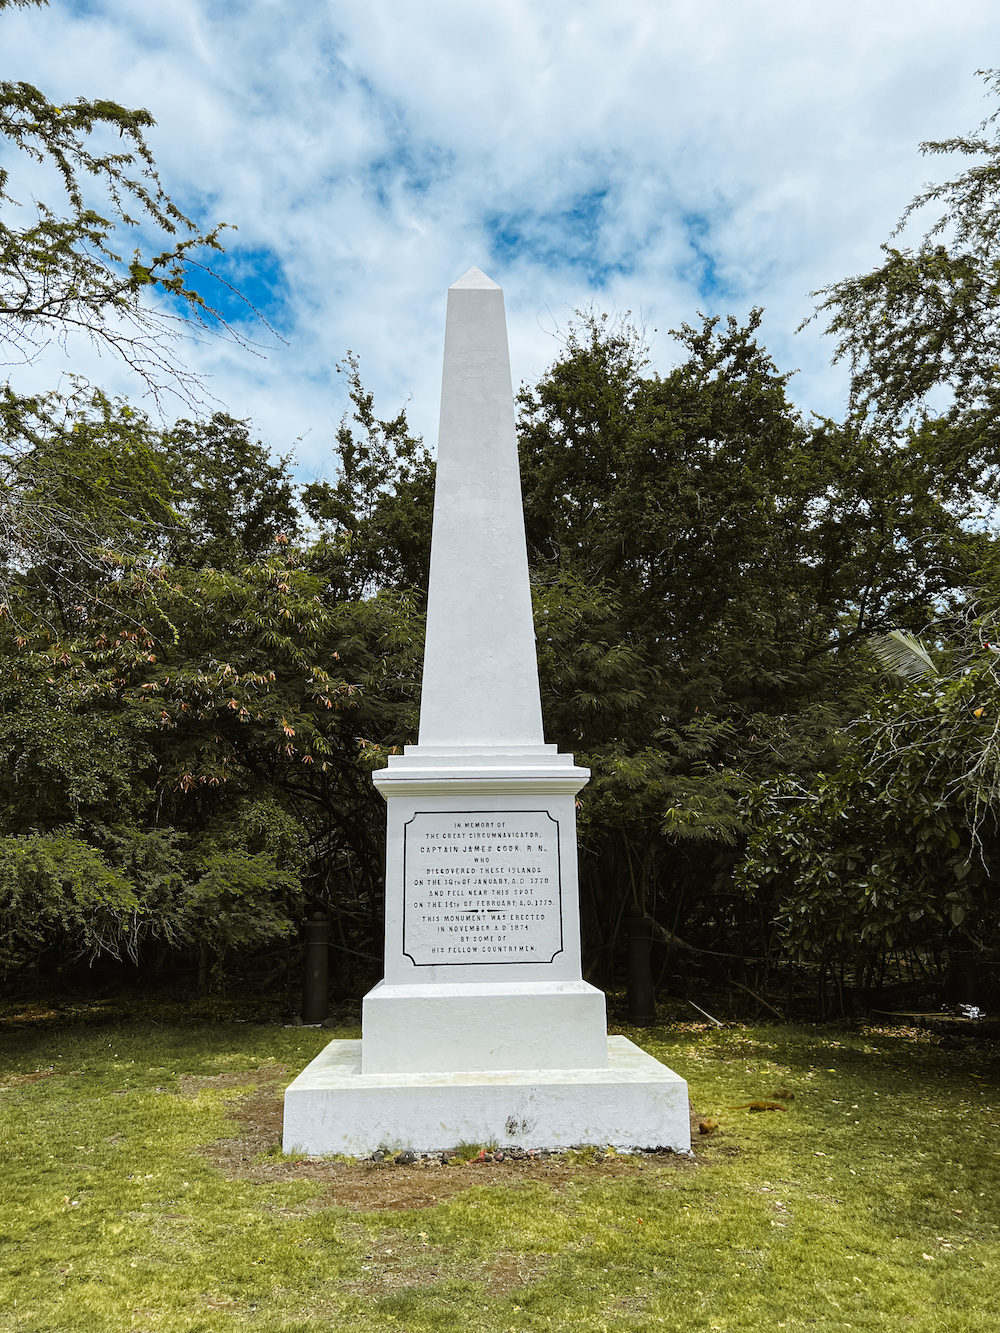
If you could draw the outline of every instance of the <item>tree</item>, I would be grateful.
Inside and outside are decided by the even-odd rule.
[[[898,459],[917,481],[914,491],[949,511],[956,523],[950,533],[929,523],[929,539],[911,555],[923,572],[948,566],[951,589],[940,584],[927,605],[928,636],[939,653],[935,672],[901,634],[895,633],[895,663],[908,665],[909,685],[885,684],[845,732],[844,754],[809,780],[765,782],[747,801],[753,831],[738,879],[757,898],[770,894],[786,949],[825,968],[853,966],[865,985],[878,981],[894,951],[972,958],[1000,945],[994,877],[996,870],[996,680],[988,648],[997,601],[995,514],[1000,492],[1000,285],[1000,133],[996,111],[971,135],[925,142],[920,150],[928,155],[962,154],[973,164],[942,184],[929,185],[907,205],[876,269],[825,287],[817,313],[837,340],[834,360],[848,359],[852,374],[848,435],[877,440],[882,458]],[[922,238],[912,247],[893,242],[926,206],[941,210]],[[998,71],[980,71],[991,94],[1000,92]],[[897,612],[886,624],[894,629],[917,623]],[[886,639],[872,644],[886,658]]]
[[[348,369],[359,434],[345,423],[338,438],[340,474],[336,485],[310,487],[308,500],[319,538],[301,547],[302,514],[285,458],[272,462],[245,422],[223,413],[159,427],[133,406],[78,381],[70,393],[27,396],[0,390],[0,751],[8,760],[0,786],[0,920],[9,928],[0,966],[106,953],[150,961],[180,950],[250,950],[292,929],[306,902],[335,909],[343,958],[350,967],[376,968],[380,916],[382,809],[367,776],[373,763],[414,734],[421,617],[407,585],[425,583],[433,470],[427,453],[408,431],[404,415],[380,421],[350,359]],[[20,228],[9,225],[15,190],[11,167],[0,168],[0,336],[27,359],[48,342],[81,330],[122,357],[158,396],[165,386],[189,395],[194,382],[172,354],[186,320],[219,321],[197,288],[201,253],[220,249],[220,227],[203,232],[165,195],[145,136],[154,123],[148,112],[81,98],[60,108],[27,83],[0,82],[0,132],[14,149],[51,168],[64,199]],[[0,0],[2,9],[45,0]],[[31,928],[14,925],[20,912],[31,914]],[[101,146],[117,130],[113,152]]]
[[[12,935],[0,967],[107,952],[153,964],[191,950],[235,961],[292,930],[309,903],[334,911],[344,979],[359,969],[366,980],[378,964],[384,813],[368,775],[388,751],[414,738],[422,623],[412,597],[388,589],[364,598],[345,594],[328,578],[334,534],[297,546],[295,493],[284,462],[272,463],[245,423],[220,415],[163,429],[128,404],[82,389],[72,400],[8,398],[10,429],[22,431],[19,468],[9,476],[8,513],[27,513],[45,501],[77,515],[80,550],[52,528],[50,544],[8,550],[9,609],[0,620],[0,757],[0,915],[31,904],[38,928]],[[346,543],[343,586],[364,585],[368,547]],[[343,510],[342,519],[351,531],[364,516]],[[97,925],[84,929],[89,902]],[[392,501],[388,471],[382,502]]]
[[[8,625],[0,635],[6,674],[0,697],[0,754],[6,758],[0,789],[0,862],[9,848],[12,875],[31,875],[43,926],[29,933],[33,955],[22,938],[0,962],[20,966],[46,947],[72,957],[75,952],[127,952],[147,959],[196,944],[245,953],[294,927],[308,900],[335,911],[349,968],[363,967],[381,920],[382,809],[367,774],[388,750],[414,735],[418,635],[406,599],[388,594],[361,602],[327,603],[324,579],[309,569],[309,552],[278,544],[273,553],[229,568],[167,571],[109,568],[106,586],[95,588],[69,634],[41,621],[30,632]],[[98,865],[129,911],[96,934],[83,931],[74,907],[84,888],[46,906],[53,881],[31,870],[37,853],[48,867],[53,855],[77,866]],[[26,884],[15,877],[0,893],[0,913],[28,901]]]
[[[198,275],[210,274],[198,257],[202,252],[221,252],[221,225],[203,232],[164,192],[146,136],[155,123],[148,110],[127,108],[110,100],[80,98],[59,107],[29,83],[5,80],[0,81],[0,136],[30,159],[50,167],[65,202],[57,209],[36,201],[34,218],[19,228],[0,218],[0,340],[28,361],[50,342],[78,331],[122,358],[157,397],[167,385],[190,399],[196,381],[173,353],[187,321],[229,328],[197,289]],[[0,203],[19,208],[9,168],[0,166]],[[0,9],[45,4],[48,0],[0,0]],[[106,152],[94,145],[114,132],[122,147]],[[138,244],[122,243],[131,234]]]
[[[434,464],[421,439],[411,436],[404,409],[393,420],[382,420],[375,415],[373,396],[363,388],[357,359],[351,353],[337,371],[346,375],[357,433],[345,413],[336,436],[337,481],[317,481],[303,487],[302,502],[306,513],[324,532],[328,576],[342,597],[364,597],[384,588],[407,589],[422,597],[426,588],[429,564],[434,477]]]
[[[79,99],[58,107],[29,83],[0,80],[0,136],[15,153],[48,167],[61,204],[35,203],[35,217],[21,227],[11,225],[19,204],[10,165],[0,166],[0,204],[8,205],[0,222],[0,340],[12,354],[30,360],[49,342],[79,331],[118,355],[139,374],[156,399],[167,387],[191,401],[196,381],[175,355],[176,342],[191,322],[226,327],[196,287],[199,275],[214,277],[199,259],[206,252],[221,252],[219,226],[203,232],[164,192],[146,136],[154,122],[148,111],[127,108],[107,99]],[[206,499],[206,478],[161,471],[147,418],[125,403],[111,404],[100,391],[78,381],[69,395],[18,396],[9,385],[0,387],[0,600],[10,607],[18,571],[31,569],[34,580],[62,587],[70,606],[80,601],[72,591],[78,580],[94,581],[106,542],[135,558],[156,527],[178,527],[171,501],[185,487],[189,533],[198,533],[211,519],[194,511]],[[111,471],[66,440],[67,431],[92,435],[110,448],[112,417],[118,433],[116,470]],[[185,428],[223,430],[235,442],[236,422],[216,416],[211,426]],[[254,466],[265,483],[261,460],[250,462],[251,445],[244,441],[240,466]],[[0,10],[44,4],[48,0],[0,0]]]
[[[260,440],[252,440],[247,421],[216,411],[207,420],[179,420],[161,436],[165,473],[170,484],[172,502],[180,521],[169,528],[163,548],[164,559],[172,566],[229,568],[272,552],[279,535],[291,540],[300,532],[301,514],[296,489],[289,471],[290,455],[272,462],[269,451]]]
[[[848,747],[837,768],[805,785],[779,780],[756,789],[748,803],[752,834],[736,880],[749,895],[770,899],[782,943],[792,958],[819,963],[824,970],[853,971],[858,985],[869,989],[884,983],[889,960],[897,953],[974,958],[1000,946],[1000,920],[995,882],[1000,844],[997,804],[1000,793],[1000,692],[993,653],[978,645],[959,670],[929,673],[887,690],[848,730]],[[982,999],[982,995],[962,994],[962,1000]]]
[[[103,392],[81,383],[68,393],[22,396],[0,386],[0,589],[9,611],[29,600],[32,613],[55,616],[67,632],[73,607],[87,602],[86,590],[103,582],[106,563],[226,568],[271,552],[278,536],[295,539],[302,519],[287,457],[272,462],[265,445],[252,439],[247,424],[219,411],[201,421],[183,419],[164,429],[124,399],[109,399]]]
[[[661,928],[719,952],[765,953],[771,922],[760,905],[736,893],[731,878],[745,834],[741,797],[766,776],[792,773],[803,782],[834,764],[843,744],[840,727],[864,708],[878,682],[863,641],[901,623],[917,629],[968,582],[981,557],[981,542],[966,531],[966,518],[980,500],[974,480],[936,436],[886,436],[825,420],[808,426],[787,401],[786,380],[756,341],[759,313],[747,327],[711,320],[679,331],[687,356],[664,377],[646,371],[641,346],[629,330],[591,319],[571,333],[565,352],[535,388],[521,395],[521,441],[526,517],[540,632],[544,710],[549,738],[578,753],[594,774],[582,797],[584,907],[588,944],[605,952],[626,902],[655,911]]]
[[[924,412],[930,393],[939,388],[949,391],[957,409],[975,407],[993,388],[1000,363],[1000,312],[998,277],[1000,270],[1000,112],[994,112],[972,134],[922,142],[920,152],[931,156],[960,154],[976,160],[973,166],[943,184],[928,186],[907,205],[889,241],[882,247],[886,260],[868,273],[841,280],[813,294],[824,298],[816,313],[830,317],[825,331],[837,337],[835,360],[847,359],[852,371],[852,402],[859,411],[872,412],[889,424]],[[916,246],[899,248],[891,243],[927,205],[944,209]],[[979,71],[991,93],[1000,92],[1000,71]]]
[[[92,589],[107,578],[107,561],[151,564],[153,548],[184,521],[174,506],[169,457],[146,414],[87,385],[79,384],[69,392],[21,396],[6,386],[0,387],[0,602],[6,615],[48,618],[68,633],[83,614]]]

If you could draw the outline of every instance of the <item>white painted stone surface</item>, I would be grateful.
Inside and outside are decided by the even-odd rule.
[[[690,1148],[686,1083],[622,1037],[607,1039],[604,995],[581,978],[575,801],[590,773],[544,742],[502,290],[474,268],[449,290],[419,740],[372,777],[387,805],[384,981],[364,998],[362,1042],[335,1041],[289,1086],[285,1099],[285,1146],[313,1153],[365,1154],[385,1145],[425,1151],[486,1141],[537,1147],[592,1143]]]
[[[409,769],[408,781],[373,775],[387,803],[385,981],[429,985],[451,982],[578,981],[581,977],[575,805],[575,793],[584,783],[586,774],[568,764],[556,778],[525,776],[515,768],[489,771],[493,776],[430,778]],[[471,836],[458,842],[460,855],[450,858],[455,874],[430,876],[405,871],[408,832],[419,813],[429,822],[460,825],[501,821],[515,832],[534,832],[544,818],[548,842],[556,846],[558,883],[552,883],[552,875],[512,873],[517,867],[539,864],[526,849],[536,839],[515,838],[516,854],[466,851],[479,841]],[[497,936],[530,946],[556,944],[530,954],[488,953],[470,936],[492,932],[455,929],[461,923],[444,918],[469,915],[464,906],[478,900],[493,906],[504,899],[487,896],[493,888],[508,892],[512,908],[502,916],[546,916],[546,921],[497,921]],[[443,918],[431,923],[418,922],[420,947],[407,940],[407,914]],[[477,884],[479,879],[525,880],[511,885]],[[425,949],[434,939],[445,952],[431,956]],[[480,950],[473,953],[447,953],[454,947]],[[553,907],[527,907],[551,899]],[[474,834],[477,830],[460,827],[453,832]],[[439,910],[415,906],[440,902]],[[547,878],[548,884],[530,882]]]
[[[380,1148],[434,1153],[464,1142],[535,1148],[591,1144],[625,1149],[664,1146],[683,1153],[690,1150],[689,1111],[686,1082],[624,1037],[608,1038],[608,1067],[603,1070],[586,1070],[373,1074],[361,1073],[361,1041],[333,1041],[291,1084],[285,1094],[284,1151],[364,1156]]]
[[[448,295],[419,740],[419,745],[480,744],[542,745],[543,738],[503,292],[475,267],[449,289]]]
[[[441,983],[433,986],[380,984],[364,998],[362,1071],[366,1073],[441,1072],[523,1070],[603,1069],[607,1067],[605,994],[582,980],[573,982]]]

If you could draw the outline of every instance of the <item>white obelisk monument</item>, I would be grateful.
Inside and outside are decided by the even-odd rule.
[[[687,1083],[623,1037],[606,1037],[605,996],[581,977],[575,802],[590,773],[544,742],[502,289],[474,267],[449,290],[419,739],[373,778],[387,805],[385,979],[364,998],[362,1041],[333,1041],[285,1091],[284,1148],[360,1155],[388,1145],[428,1152],[471,1141],[535,1147],[589,1143],[690,1149]]]

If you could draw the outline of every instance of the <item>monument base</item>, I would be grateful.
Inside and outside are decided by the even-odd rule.
[[[363,1074],[523,1071],[527,1068],[562,1069],[599,1069],[607,1066],[605,993],[582,981],[446,983],[415,985],[381,983],[363,998]]]
[[[361,1073],[361,1041],[333,1040],[287,1088],[284,1105],[284,1151],[321,1155],[366,1156],[378,1149],[436,1152],[465,1143],[494,1143],[500,1147],[551,1148],[588,1144],[624,1149],[663,1146],[682,1152],[690,1151],[690,1122],[686,1081],[622,1036],[608,1036],[606,1069],[519,1070],[440,1073]]]

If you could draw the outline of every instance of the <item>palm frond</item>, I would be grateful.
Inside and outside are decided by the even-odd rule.
[[[906,679],[914,680],[925,676],[938,674],[937,668],[920,639],[905,630],[896,629],[884,634],[871,637],[868,642],[887,668]]]

